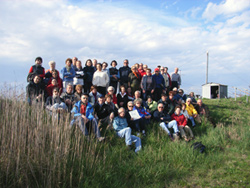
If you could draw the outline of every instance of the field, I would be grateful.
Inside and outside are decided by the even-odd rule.
[[[111,130],[105,133],[106,139],[104,143],[98,143],[95,138],[86,139],[77,127],[69,128],[69,115],[59,122],[52,120],[50,115],[45,112],[41,106],[30,107],[24,102],[16,97],[11,99],[1,96],[0,104],[0,187],[250,187],[250,110],[250,105],[246,103],[244,98],[232,99],[204,100],[211,112],[211,116],[217,125],[215,129],[209,122],[205,121],[194,129],[195,140],[186,144],[183,140],[172,142],[156,123],[147,125],[147,136],[142,140],[143,148],[137,155],[127,150],[123,139],[119,139]],[[200,140],[206,147],[206,152],[202,154],[192,149],[191,144]]]

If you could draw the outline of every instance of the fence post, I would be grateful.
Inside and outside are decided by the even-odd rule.
[[[236,102],[237,94],[237,88],[235,86],[235,100]]]

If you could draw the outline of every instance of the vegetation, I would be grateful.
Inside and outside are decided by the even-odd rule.
[[[208,122],[204,120],[202,124],[196,127],[193,131],[196,137],[194,141],[187,143],[182,140],[173,143],[156,123],[147,125],[147,136],[142,140],[143,149],[137,154],[127,151],[124,140],[115,136],[114,132],[110,131],[106,132],[106,139],[104,143],[98,143],[95,138],[86,139],[77,127],[69,128],[69,115],[65,115],[59,122],[53,120],[50,115],[45,112],[41,106],[29,106],[16,97],[12,99],[1,97],[0,102],[0,187],[249,187],[250,143],[250,121],[249,109],[250,105],[246,103],[244,99],[240,99],[236,102],[232,99],[205,100],[217,125],[216,129]],[[201,141],[206,147],[206,152],[202,154],[193,150],[190,146],[195,141]]]

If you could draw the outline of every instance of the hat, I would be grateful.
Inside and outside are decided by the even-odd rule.
[[[155,68],[154,72],[158,71],[159,73],[159,68]]]

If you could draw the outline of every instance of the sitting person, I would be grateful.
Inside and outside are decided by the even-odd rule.
[[[142,99],[139,98],[134,100],[134,105],[135,105],[133,109],[133,110],[137,110],[138,114],[139,112],[140,118],[136,120],[134,120],[137,133],[138,136],[141,131],[144,137],[145,136],[146,136],[145,128],[145,124],[149,121],[151,117],[150,113],[147,112],[142,106]]]
[[[79,84],[75,86],[75,93],[74,94],[76,98],[76,102],[77,102],[81,100],[82,90],[83,89],[82,85]]]
[[[190,92],[189,97],[190,99],[191,97],[191,104],[196,105],[197,103],[196,99],[195,98],[194,92]]]
[[[26,90],[27,100],[30,106],[31,105],[33,104],[31,103],[35,103],[42,102],[44,98],[45,86],[41,81],[41,79],[39,75],[35,75],[33,81],[29,81],[31,82],[27,85]]]
[[[173,89],[173,96],[174,94],[173,98],[176,102],[177,104],[181,104],[182,102],[182,98],[181,97],[178,93],[178,90],[175,86]]]
[[[60,97],[62,101],[66,104],[68,111],[69,112],[70,112],[72,108],[76,101],[76,98],[73,92],[73,86],[72,84],[68,84],[66,88],[66,92],[63,92]]]
[[[182,114],[181,113],[181,108],[179,105],[175,107],[175,111],[171,116],[172,120],[176,120],[180,134],[183,139],[188,142],[191,139],[195,138],[194,137],[193,133],[189,126],[187,125],[187,121],[184,115]],[[187,136],[188,133],[190,135],[190,139]]]
[[[53,94],[53,90],[54,88],[58,88],[58,85],[57,80],[53,78],[50,84],[46,86],[46,91],[48,96],[52,96]]]
[[[180,136],[179,135],[179,133],[178,126],[176,120],[171,120],[171,119],[170,115],[164,112],[164,105],[161,103],[159,103],[157,109],[154,113],[153,115],[153,119],[158,122],[160,122],[159,126],[167,133],[172,141],[174,141],[174,139],[170,131],[169,132],[169,128],[173,128],[175,136],[176,137]]]
[[[149,113],[152,114],[153,114],[154,111],[157,110],[157,102],[155,101],[153,101],[152,97],[149,95],[147,98],[147,99],[146,103],[149,108]]]
[[[184,94],[184,90],[183,89],[179,89],[178,94],[181,98],[182,99],[182,103],[186,102],[187,96],[188,95]]]
[[[190,120],[192,124],[192,127],[195,127],[196,126],[193,116],[189,116],[189,115],[186,109],[186,104],[184,103],[182,103],[182,108],[181,112],[185,117],[187,121]]]
[[[134,100],[139,99],[141,99],[141,93],[138,89],[136,92],[135,90],[134,96]],[[144,107],[149,113],[148,107],[146,103],[146,101],[142,100],[142,107]]]
[[[116,117],[118,114],[118,110],[112,100],[112,96],[108,94],[106,94],[105,97],[105,104],[106,104],[111,108],[115,115]]]
[[[122,107],[126,109],[127,108],[127,104],[129,100],[128,97],[127,93],[126,95],[126,90],[124,86],[120,86],[120,91],[117,95],[117,103],[119,107]]]
[[[130,87],[128,87],[127,90],[128,99],[131,101],[135,100],[134,99],[134,94],[132,92],[132,88]]]
[[[94,120],[93,112],[93,108],[89,102],[88,104],[88,94],[84,93],[81,97],[81,100],[76,103],[75,104],[71,112],[74,114],[74,117],[70,124],[70,126],[73,126],[74,123],[76,123],[85,136],[88,136],[88,131],[91,126],[92,125],[94,129],[94,132],[98,140],[101,141],[105,138],[100,136],[100,131],[97,125]],[[73,90],[73,85],[72,88]]]
[[[133,101],[129,101],[127,104],[127,108],[125,116],[127,120],[128,125],[132,130],[136,130],[135,125],[134,119],[132,118],[131,117],[129,112],[132,111],[133,111],[134,104]]]
[[[161,96],[161,98],[158,102],[158,104],[161,103],[164,105],[164,112],[167,113],[168,113],[168,99],[166,94],[164,93],[162,93]]]
[[[216,125],[212,118],[211,117],[210,115],[209,117],[209,110],[207,106],[203,103],[201,99],[198,99],[197,102],[197,106],[196,104],[195,108],[201,118],[202,116],[206,118],[204,119],[207,119],[211,122],[214,127],[216,127]]]
[[[59,75],[57,71],[55,70],[53,71],[52,71],[51,75],[52,73],[52,78],[51,76],[47,84],[48,85],[50,85],[52,81],[52,79],[56,79],[57,81],[58,86],[60,95],[62,92],[62,86],[63,88],[62,84],[62,80]]]
[[[89,99],[89,103],[93,106],[97,103],[98,99],[101,95],[98,91],[97,93],[97,86],[93,85],[90,87]]]
[[[167,113],[171,116],[174,112],[175,107],[177,104],[176,100],[172,97],[174,97],[174,92],[172,91],[169,92],[169,96],[167,100],[168,107],[167,105],[168,108]]]
[[[140,138],[133,135],[131,135],[131,129],[128,125],[127,121],[125,117],[125,109],[123,108],[119,108],[118,113],[119,114],[118,116],[114,118],[113,125],[113,127],[116,132],[118,136],[122,138],[125,137],[126,146],[130,149],[130,145],[131,146],[134,141],[135,143],[136,148],[135,150],[136,154],[140,149],[141,151],[141,140]]]
[[[113,86],[109,86],[107,90],[108,94],[110,94],[113,98],[113,102],[118,109],[117,98],[117,97],[115,93],[115,88]]]
[[[98,102],[93,106],[94,110],[94,114],[96,119],[98,123],[98,126],[99,128],[104,126],[104,125],[108,126],[112,123],[114,116],[114,112],[110,107],[110,106],[105,103],[105,101],[104,96],[102,96],[98,98]]]
[[[66,104],[61,101],[59,93],[59,88],[54,88],[53,91],[53,95],[48,97],[46,101],[46,109],[52,114],[54,112],[58,113],[63,112],[67,109]]]
[[[194,107],[191,103],[191,98],[187,98],[186,103],[186,109],[188,113],[189,116],[191,117],[191,116],[199,123],[201,123],[201,120],[199,115]]]

